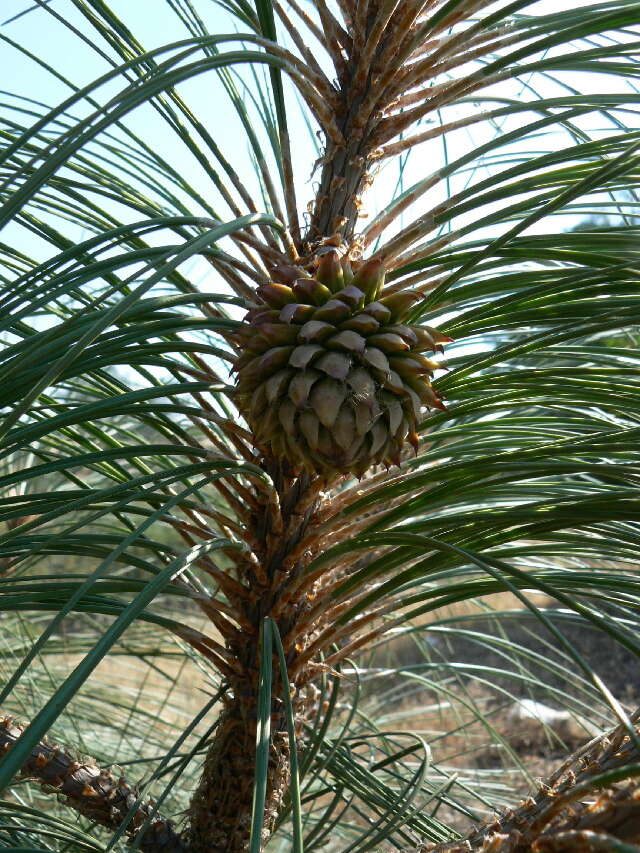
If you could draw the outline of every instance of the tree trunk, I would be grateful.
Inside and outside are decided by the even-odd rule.
[[[305,535],[312,529],[320,486],[318,478],[283,476],[278,469],[271,472],[277,491],[277,500],[264,502],[250,520],[252,551],[249,560],[239,561],[235,571],[247,594],[246,600],[235,604],[242,612],[238,622],[245,628],[228,633],[226,646],[237,667],[230,678],[225,705],[204,763],[201,779],[190,803],[188,841],[195,853],[243,853],[248,849],[251,827],[256,757],[257,710],[260,661],[260,629],[265,617],[273,616],[282,638],[295,636],[296,624],[305,611],[306,599],[290,601],[285,608],[281,607],[293,582],[298,579],[306,561],[304,557],[291,563],[288,559]],[[277,656],[274,652],[273,667],[269,761],[263,830],[263,843],[272,832],[289,785],[289,743],[282,696],[284,689],[290,690],[290,684],[283,685]],[[304,689],[295,691],[292,700],[296,720],[300,721],[310,702]],[[292,643],[285,651],[289,673],[302,647]]]
[[[192,800],[190,811],[189,846],[197,853],[241,853],[247,850],[250,836],[256,752],[256,724],[255,705],[246,705],[233,699],[222,714],[213,742],[206,756],[201,780]],[[264,843],[272,832],[289,783],[289,764],[287,735],[282,715],[274,715],[271,721],[282,723],[273,727],[271,736],[263,834]]]

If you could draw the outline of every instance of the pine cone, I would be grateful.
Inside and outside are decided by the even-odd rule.
[[[419,294],[407,290],[383,295],[384,268],[376,259],[360,265],[354,276],[350,263],[332,250],[321,256],[314,278],[295,267],[280,267],[274,272],[282,280],[257,288],[258,303],[249,310],[239,331],[233,336],[243,351],[235,365],[238,375],[235,401],[265,451],[300,468],[327,475],[352,473],[360,477],[372,464],[399,464],[401,449],[407,440],[418,450],[417,428],[423,407],[442,409],[446,408],[429,382],[438,364],[422,354],[451,339],[431,327],[403,324]]]

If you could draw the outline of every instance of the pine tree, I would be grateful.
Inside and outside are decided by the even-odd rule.
[[[256,851],[292,820],[295,851],[327,843],[323,827],[338,826],[335,849],[360,850],[448,842],[455,831],[411,797],[428,790],[437,801],[469,802],[467,785],[429,774],[429,761],[392,738],[366,768],[350,736],[330,732],[350,661],[443,606],[509,592],[577,676],[600,721],[626,718],[619,700],[562,632],[562,619],[597,627],[637,655],[638,415],[638,255],[635,211],[640,145],[635,88],[640,2],[623,0],[558,9],[520,0],[353,0],[298,2],[219,0],[228,30],[209,28],[210,7],[188,0],[166,0],[181,29],[152,50],[102,0],[73,0],[73,15],[43,2],[13,25],[44,15],[106,57],[104,74],[85,86],[44,68],[71,92],[54,107],[32,98],[3,95],[1,331],[0,390],[2,607],[11,641],[0,704],[9,714],[0,733],[2,786],[21,774],[63,794],[66,804],[96,824],[148,851]],[[104,657],[136,646],[143,659],[165,641],[200,662],[215,696],[163,757],[162,772],[177,771],[165,794],[181,791],[187,815],[168,813],[107,766],[127,759],[126,749],[97,766],[52,742],[64,720],[82,725],[78,703]],[[256,172],[246,178],[217,140],[225,114],[212,98],[208,116],[190,107],[185,85],[194,80],[216,80],[239,123]],[[81,660],[20,723],[29,680],[68,624]],[[7,799],[6,847],[53,845],[35,814]],[[188,169],[163,151],[157,128],[172,133],[194,165]],[[320,144],[317,161],[302,163],[301,112]],[[608,224],[568,231],[565,224],[595,213],[609,214]],[[532,664],[539,685],[546,677],[515,644],[507,644],[515,669]],[[205,719],[212,725],[183,761],[182,746]],[[396,761],[407,777],[401,785],[375,774]],[[78,613],[93,615],[100,634],[81,633]],[[339,814],[357,797],[363,826]],[[309,170],[316,181],[306,215],[301,200]],[[7,38],[7,47],[38,63],[27,47]],[[559,604],[560,612],[540,609],[538,593]],[[196,259],[209,265],[203,282],[194,274]],[[486,625],[480,640],[500,645]],[[491,803],[481,786],[471,799]],[[301,798],[299,779],[312,780]],[[66,850],[86,842],[68,837]]]

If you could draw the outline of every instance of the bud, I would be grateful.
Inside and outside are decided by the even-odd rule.
[[[344,281],[343,270],[339,254],[335,249],[333,249],[322,254],[319,260],[316,274],[317,280],[327,287],[331,292],[335,293],[343,288],[345,283]]]
[[[290,265],[281,264],[272,268],[271,273],[271,280],[291,286],[297,279],[307,277],[308,275],[301,267]]]
[[[390,310],[392,315],[395,320],[402,320],[408,314],[410,309],[416,301],[420,299],[421,294],[409,291],[399,291],[388,296],[379,298],[379,302]]]
[[[289,303],[293,303],[295,300],[294,294],[291,288],[285,285],[276,283],[270,283],[270,284],[259,286],[256,291],[259,297],[270,306],[273,308],[280,308]]]
[[[341,264],[343,272],[343,279],[345,286],[350,285],[353,279],[354,275],[349,258],[345,256],[341,259]]]
[[[352,284],[364,292],[367,303],[374,302],[384,286],[385,272],[382,261],[378,259],[371,259],[363,264],[354,277]]]
[[[298,279],[293,285],[293,292],[297,301],[306,303],[318,306],[322,305],[331,297],[332,293],[325,285],[314,279]]]

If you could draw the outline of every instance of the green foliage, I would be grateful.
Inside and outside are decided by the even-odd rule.
[[[367,253],[389,258],[389,280],[418,287],[425,296],[412,314],[455,338],[435,386],[450,407],[422,421],[420,450],[396,469],[341,484],[333,513],[317,530],[326,548],[306,567],[306,583],[342,559],[347,569],[317,608],[340,606],[340,612],[309,648],[305,662],[323,662],[317,714],[306,722],[298,776],[269,849],[357,851],[410,848],[420,838],[441,841],[510,802],[514,781],[531,775],[496,722],[503,707],[526,695],[605,725],[628,714],[626,698],[575,641],[581,632],[637,657],[640,424],[638,190],[640,154],[637,90],[640,2],[622,0],[541,11],[529,0],[477,9],[468,24],[486,50],[477,57],[465,51],[438,66],[438,82],[466,81],[450,99],[382,146],[379,184],[362,231]],[[166,0],[156,5],[173,25],[158,48],[156,35],[101,0],[73,0],[68,9],[41,2],[1,27],[2,49],[59,86],[57,101],[42,102],[35,86],[0,96],[0,222],[6,227],[0,243],[0,592],[2,710],[34,722],[0,767],[0,845],[14,850],[79,851],[125,849],[123,835],[112,837],[12,777],[43,734],[121,767],[176,818],[185,809],[225,691],[225,653],[201,611],[208,595],[225,605],[224,578],[235,551],[246,548],[241,510],[246,492],[269,483],[231,400],[233,350],[222,333],[234,328],[271,261],[301,247],[300,207],[315,150],[306,133],[326,127],[308,102],[310,84],[292,34],[272,2]],[[29,42],[44,21],[71,39],[96,72],[70,80]],[[455,35],[460,0],[437,4],[427,24]],[[321,25],[305,34],[327,76],[332,46]],[[281,674],[286,664],[275,622],[263,629]],[[272,655],[264,656],[262,723],[267,724]],[[504,765],[481,767],[474,759],[493,745]]]

